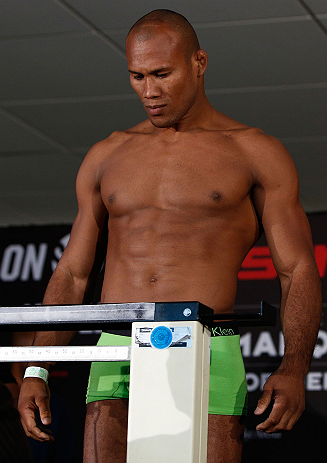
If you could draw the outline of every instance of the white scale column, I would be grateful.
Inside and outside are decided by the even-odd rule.
[[[131,363],[127,463],[206,463],[207,459],[208,398],[209,392],[210,352],[210,333],[200,322],[192,321],[184,322],[133,322],[131,353]],[[172,331],[172,344],[169,348],[151,347],[151,333],[160,326]],[[178,343],[178,338],[183,338],[182,343]],[[161,338],[165,337],[164,328]],[[186,339],[188,331],[190,339]]]

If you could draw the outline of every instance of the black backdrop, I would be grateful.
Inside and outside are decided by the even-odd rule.
[[[247,373],[250,409],[245,431],[244,462],[274,461],[285,462],[295,458],[307,458],[311,461],[320,461],[327,429],[327,316],[324,310],[320,330],[311,368],[306,380],[307,401],[306,410],[292,432],[269,435],[255,432],[255,426],[261,419],[254,417],[253,412],[267,376],[278,367],[283,351],[283,340],[280,325],[270,328],[243,328],[241,332],[241,345]],[[14,227],[0,229],[0,306],[18,306],[40,304],[48,281],[60,257],[69,237],[70,225]],[[37,444],[33,451],[36,462],[52,462],[59,461],[80,462],[85,408],[84,402],[89,364],[81,363],[58,363],[50,378],[54,415],[53,431],[57,437],[57,444],[50,446],[46,444]],[[239,275],[239,282],[236,306],[257,306],[262,299],[278,307],[280,294],[279,284],[264,236],[246,257]],[[326,280],[327,262],[327,213],[309,215],[315,249],[316,258],[323,286],[323,301],[327,303],[327,284]],[[94,344],[99,336],[98,332],[82,331],[76,337],[73,344]],[[93,301],[98,303],[100,291],[100,281]]]

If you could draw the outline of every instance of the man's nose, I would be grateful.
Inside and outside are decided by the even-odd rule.
[[[159,97],[161,95],[161,91],[156,82],[154,78],[152,76],[149,78],[145,78],[144,85],[144,89],[143,94],[144,98],[150,99]]]

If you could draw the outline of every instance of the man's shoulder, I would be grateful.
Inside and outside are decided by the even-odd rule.
[[[145,134],[150,133],[154,131],[154,127],[152,123],[147,119],[136,125],[130,128],[120,131],[116,131],[112,133],[109,137],[103,140],[104,144],[116,144],[123,143],[133,137],[141,134]]]
[[[273,160],[277,158],[287,158],[290,156],[282,142],[275,137],[265,133],[261,128],[244,126],[234,130],[233,136],[234,140],[242,146],[243,150],[249,154],[254,160],[266,162],[269,159]]]
[[[98,154],[104,152],[108,153],[128,141],[132,138],[140,134],[152,133],[153,129],[153,126],[149,120],[146,120],[129,129],[119,131],[115,131],[109,136],[103,140],[99,141],[91,148],[90,152],[92,153],[96,152]]]
[[[273,137],[267,134],[261,129],[257,127],[251,127],[241,123],[232,128],[231,134],[235,140],[245,143],[256,143],[254,144],[268,143],[272,140],[278,140]]]
[[[104,139],[94,144],[89,151],[88,154],[95,155],[99,155],[104,152],[107,153],[113,150],[119,146],[119,145],[124,143],[129,137],[128,131],[127,130],[125,131],[114,131],[111,135]]]
[[[230,117],[216,111],[216,117],[214,120],[214,125],[215,129],[221,134],[227,136],[232,139],[237,143],[244,148],[248,146],[255,147],[269,146],[280,145],[280,142],[274,137],[267,134],[261,129],[257,127],[250,126],[231,118]]]
[[[267,134],[259,128],[250,128],[240,132],[237,136],[238,141],[242,146],[242,151],[246,158],[251,169],[254,182],[258,184],[277,183],[285,182],[289,179],[293,179],[295,184],[297,181],[297,174],[294,162],[290,154],[283,144],[275,137]]]
[[[152,125],[149,121],[145,121],[133,127],[125,130],[119,131],[114,131],[111,135],[104,139],[94,144],[89,150],[86,155],[84,159],[83,164],[93,165],[99,165],[102,161],[107,159],[118,150],[122,146],[130,141],[134,141],[133,140],[137,135],[149,133],[154,129]]]
[[[297,179],[296,168],[294,162],[290,154],[280,140],[273,136],[267,134],[259,128],[241,125],[235,125],[229,135],[233,140],[237,148],[239,153],[251,172],[252,177],[255,183],[264,183],[269,179],[277,179],[281,176],[280,172],[284,171],[289,178]]]
[[[156,129],[148,118],[140,123],[133,127],[128,129],[124,132],[127,135],[131,136],[135,136],[141,134],[146,134],[151,133]]]

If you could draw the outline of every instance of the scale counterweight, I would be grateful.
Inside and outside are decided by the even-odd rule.
[[[0,347],[0,362],[31,362],[35,361],[40,362],[77,361],[130,361],[130,346],[57,346],[43,347],[33,346],[31,347]]]

